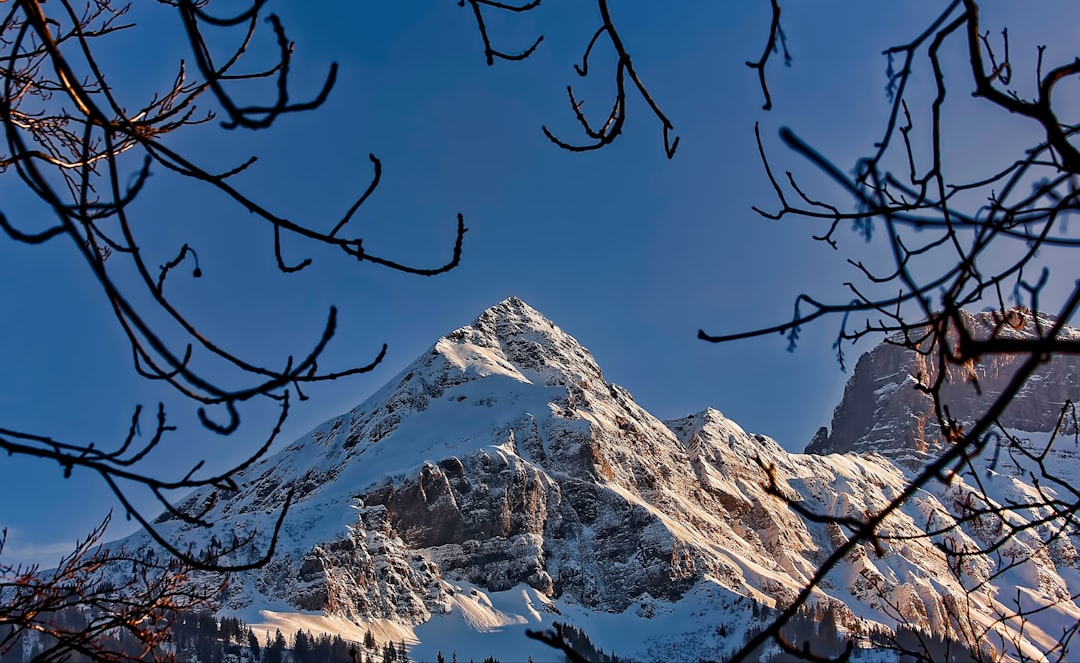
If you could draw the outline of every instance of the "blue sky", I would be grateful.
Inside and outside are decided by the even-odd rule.
[[[661,127],[639,98],[631,94],[624,133],[613,145],[588,155],[558,151],[540,132],[543,124],[570,142],[582,137],[565,98],[570,82],[592,118],[610,108],[612,57],[601,47],[584,81],[572,69],[599,20],[591,3],[547,2],[530,14],[489,18],[496,46],[517,51],[542,33],[546,39],[528,61],[487,66],[471,12],[453,3],[342,3],[316,16],[302,3],[271,1],[295,41],[294,94],[301,98],[316,92],[330,62],[339,62],[340,78],[328,102],[317,111],[282,118],[270,131],[228,133],[211,124],[169,136],[169,144],[222,171],[256,153],[261,161],[236,181],[244,191],[281,213],[327,228],[368,184],[371,152],[383,161],[383,183],[355,221],[369,250],[412,265],[438,265],[448,256],[458,211],[468,226],[462,267],[435,279],[404,275],[286,239],[286,256],[315,258],[314,266],[287,278],[276,272],[270,230],[204,187],[156,171],[137,207],[144,250],[162,264],[186,241],[197,249],[204,279],[174,278],[176,301],[207,335],[255,360],[280,366],[288,354],[302,354],[317,340],[330,305],[338,306],[341,325],[322,367],[364,364],[387,342],[388,359],[373,373],[307,389],[312,399],[293,409],[282,443],[360,402],[443,335],[508,295],[521,297],[591,348],[609,380],[627,387],[642,406],[661,417],[678,417],[711,406],[792,450],[801,450],[819,426],[826,425],[846,381],[829,348],[839,320],[807,327],[796,353],[778,336],[718,346],[696,341],[696,331],[731,332],[784,321],[801,291],[826,299],[847,299],[840,285],[855,275],[845,258],[877,255],[878,247],[846,232],[840,252],[810,238],[822,229],[800,220],[766,221],[750,210],[776,206],[754,145],[754,124],[759,121],[769,155],[779,170],[792,169],[822,196],[840,197],[776,140],[777,129],[787,125],[847,169],[880,137],[887,106],[884,48],[911,39],[941,3],[789,2],[783,18],[793,64],[775,61],[768,70],[775,108],[765,114],[755,73],[742,62],[759,57],[769,24],[768,2],[691,2],[664,12],[657,3],[613,2],[614,19],[641,75],[682,139],[673,161],[663,155]],[[244,426],[228,439],[199,428],[192,408],[167,390],[134,375],[127,346],[85,267],[62,241],[28,248],[0,240],[1,359],[7,378],[0,394],[0,426],[107,444],[124,436],[134,406],[165,402],[179,431],[147,463],[150,471],[170,472],[204,458],[214,468],[244,458],[269,430],[273,408],[257,404],[242,412]],[[0,461],[0,525],[9,527],[8,559],[49,563],[116,505],[101,481],[82,472],[64,481],[60,467],[13,456]],[[184,51],[172,16],[156,5],[140,31],[118,37],[119,48],[102,56],[134,103],[170,79]],[[956,131],[951,148],[974,164],[1013,158],[1029,136],[1002,135],[1008,117],[970,105],[965,79],[956,85],[956,113],[974,113]],[[1017,56],[1067,26],[1071,46],[1075,19],[1041,25],[1017,3],[990,3],[984,20],[992,31],[1009,23]],[[4,214],[32,225],[45,214],[10,175],[0,178]],[[109,531],[116,537],[134,529],[122,521]],[[265,40],[252,57],[267,54]]]

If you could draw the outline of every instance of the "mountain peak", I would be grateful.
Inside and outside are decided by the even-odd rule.
[[[524,329],[543,330],[555,327],[554,323],[537,310],[522,300],[516,297],[509,297],[490,307],[481,313],[473,324],[474,327],[484,327],[490,330],[503,333]]]
[[[542,314],[519,298],[510,297],[483,311],[471,326],[498,340],[507,341],[514,337],[526,334],[542,337],[550,336],[549,331],[558,327]]]
[[[587,349],[538,311],[517,297],[510,297],[487,309],[470,325],[460,328],[440,339],[434,349],[463,369],[479,360],[486,363],[494,361],[500,365],[507,363],[531,381],[539,377],[541,383],[552,384],[570,377],[579,382],[588,378],[602,378],[600,368]]]
[[[859,358],[841,401],[834,410],[830,430],[819,430],[805,450],[813,454],[877,452],[910,469],[937,455],[946,443],[938,427],[932,398],[917,387],[920,378],[932,381],[938,369],[930,359],[899,344],[884,341]],[[1074,398],[1080,381],[1080,357],[1059,353],[1040,365],[998,419],[1005,428],[1033,433],[1049,433],[1056,426],[1062,404]],[[1019,353],[988,354],[967,367],[950,367],[948,377],[941,387],[941,400],[949,406],[950,414],[966,426],[979,419],[1008,385],[1024,357]],[[1006,311],[961,312],[961,322],[974,339],[998,338],[1032,340],[1044,335],[1057,321],[1053,316],[1015,307]],[[1080,339],[1080,330],[1065,325],[1056,336],[1060,339]]]
[[[521,299],[515,296],[510,296],[492,306],[485,310],[484,314],[502,315],[507,314],[524,314],[529,316],[546,320],[545,316]]]
[[[220,526],[216,536],[168,513],[156,522],[163,536],[213,551],[218,537],[256,531],[256,539],[223,560],[241,564],[266,545],[286,499],[293,498],[277,537],[277,555],[266,567],[237,573],[222,597],[223,609],[249,619],[265,607],[326,625],[354,624],[386,638],[384,627],[396,629],[394,639],[419,640],[412,656],[429,660],[451,638],[461,658],[490,654],[493,643],[512,643],[500,655],[521,659],[525,627],[544,629],[554,620],[596,626],[603,645],[646,660],[724,659],[749,628],[760,626],[762,609],[790,603],[826,556],[849,540],[840,527],[825,527],[807,512],[839,519],[880,511],[906,486],[904,474],[886,455],[815,457],[790,454],[766,436],[748,433],[713,407],[664,423],[638,405],[626,390],[604,381],[593,358],[576,340],[518,298],[509,298],[482,312],[475,321],[445,336],[370,399],[247,469],[237,490],[193,492],[180,507]],[[886,555],[857,545],[815,593],[815,605],[833,611],[838,625],[850,633],[871,622],[886,628],[906,623],[935,634],[956,633],[950,597],[971,597],[961,617],[990,626],[984,636],[1026,652],[1059,646],[1048,634],[1063,623],[1077,623],[1074,536],[1044,542],[1042,530],[1018,528],[1009,558],[975,553],[959,572],[940,541],[943,531],[965,546],[985,545],[988,528],[969,517],[973,498],[1009,505],[1042,489],[1022,481],[1032,471],[1010,455],[926,488],[883,523],[882,532],[903,533],[884,542]],[[858,363],[856,388],[870,408],[877,421],[904,423],[909,412],[884,407],[899,394],[921,393],[905,386],[914,361],[884,347]],[[1030,630],[1018,631],[997,613],[994,596],[1005,586],[1048,607],[1030,612]],[[834,425],[833,440],[881,445],[904,432],[870,423],[874,439],[845,438],[852,425]],[[1052,414],[1058,397],[1042,388],[1029,401]],[[1056,379],[1073,394],[1080,367],[1069,366]],[[144,531],[125,542],[127,551],[154,545]],[[1071,468],[1075,452],[1063,448],[1053,467]]]

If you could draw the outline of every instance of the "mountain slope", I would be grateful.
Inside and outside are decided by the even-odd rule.
[[[210,506],[207,518],[240,535],[256,526],[260,537],[235,559],[264,550],[267,536],[289,490],[296,495],[269,566],[233,577],[223,609],[249,615],[263,609],[331,615],[419,639],[417,659],[451,636],[460,656],[552,657],[520,632],[559,621],[578,621],[599,646],[622,655],[671,660],[719,658],[742,642],[744,631],[764,615],[753,606],[784,606],[847,535],[841,528],[804,518],[764,487],[770,467],[784,495],[818,513],[857,518],[880,509],[905,486],[906,473],[881,455],[791,455],[768,437],[749,434],[714,409],[664,423],[639,406],[625,390],[606,381],[595,361],[579,343],[519,299],[509,299],[487,310],[473,324],[451,332],[370,399],[247,470],[239,490],[228,494],[194,493],[185,504]],[[966,482],[959,478],[941,491],[921,494],[885,523],[884,557],[870,545],[857,548],[821,586],[814,602],[835,612],[842,627],[854,632],[872,625],[918,624],[937,633],[962,632],[964,616],[989,624],[995,619],[997,586],[990,581],[973,594],[968,612],[964,585],[988,580],[1001,561],[980,557],[954,577],[941,547],[944,536],[924,533],[961,518]],[[1036,597],[1064,598],[1077,587],[1075,550],[1066,536],[1055,553],[1033,534],[1017,552],[1029,555],[1005,579]],[[1041,651],[1052,645],[1051,628],[1017,633],[1014,625],[1000,624],[1016,647]],[[203,533],[162,517],[161,530],[202,548],[211,545]],[[1080,618],[1075,604],[1040,613],[1049,621]],[[126,545],[146,545],[145,535],[137,534]],[[950,535],[963,543],[967,530]],[[1004,490],[1019,490],[1002,478]]]

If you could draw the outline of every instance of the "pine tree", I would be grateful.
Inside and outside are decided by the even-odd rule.
[[[258,639],[253,630],[249,629],[247,635],[248,645],[251,655],[251,659],[254,663],[258,663],[260,656],[260,647]]]
[[[835,609],[830,605],[824,612],[819,628],[819,634],[821,638],[830,644],[841,641]]]
[[[353,643],[348,643],[341,638],[339,634],[335,634],[331,640],[330,646],[331,652],[328,659],[334,661],[340,661],[343,663],[350,660],[354,663],[360,663],[361,659],[357,657],[357,650]]]
[[[436,663],[446,663],[445,659],[440,649],[437,653]]]
[[[298,629],[294,637],[293,648],[293,654],[292,659],[294,663],[308,663],[310,659],[310,637],[304,633],[303,629]]]
[[[318,636],[310,639],[310,656],[311,660],[321,663],[335,661],[330,634],[323,632]]]
[[[283,653],[287,647],[287,643],[279,628],[276,630],[273,642],[266,649],[264,663],[283,663]]]

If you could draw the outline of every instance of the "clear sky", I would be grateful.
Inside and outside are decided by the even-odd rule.
[[[775,138],[787,125],[847,169],[880,137],[887,108],[884,48],[910,40],[945,3],[787,2],[783,21],[792,66],[775,59],[768,72],[775,108],[765,113],[755,73],[742,63],[760,56],[770,19],[767,0],[732,2],[612,2],[613,17],[644,81],[682,138],[674,160],[664,158],[660,125],[637,96],[631,93],[623,136],[599,153],[571,154],[555,148],[540,131],[543,124],[571,143],[583,138],[565,97],[570,82],[592,118],[611,108],[613,58],[601,44],[586,80],[571,70],[600,21],[593,3],[549,0],[533,13],[505,17],[489,10],[491,38],[505,51],[520,50],[542,33],[545,39],[530,60],[486,65],[472,13],[453,2],[321,2],[318,15],[305,3],[271,0],[297,46],[292,87],[298,99],[315,93],[330,62],[339,62],[340,78],[326,105],[316,111],[282,118],[271,130],[226,132],[213,123],[172,135],[167,143],[222,171],[258,153],[260,162],[235,181],[244,191],[281,213],[328,228],[368,184],[371,152],[383,161],[383,182],[354,222],[370,251],[412,264],[431,267],[447,260],[458,211],[468,226],[462,267],[435,279],[400,274],[287,239],[286,258],[314,257],[315,266],[288,278],[277,273],[269,229],[207,189],[156,170],[137,206],[144,250],[160,265],[188,241],[197,249],[204,279],[174,278],[176,301],[208,336],[251,359],[278,366],[315,343],[331,304],[340,309],[339,331],[320,366],[364,364],[387,342],[388,359],[373,373],[307,389],[312,399],[295,407],[281,443],[358,404],[446,332],[472,321],[485,308],[513,294],[530,303],[591,349],[609,380],[627,387],[643,407],[665,419],[712,407],[791,450],[801,450],[819,426],[826,425],[846,381],[829,348],[839,320],[807,327],[796,353],[778,336],[719,346],[695,340],[697,330],[732,332],[785,321],[799,292],[845,301],[841,283],[855,277],[845,258],[877,251],[850,232],[837,252],[811,238],[823,229],[800,220],[766,221],[750,206],[776,206],[753,142],[758,121],[777,170],[795,169],[811,186],[823,182]],[[0,239],[0,367],[0,426],[107,444],[124,437],[134,405],[165,401],[179,430],[147,464],[151,471],[173,472],[202,458],[219,468],[248,454],[269,431],[272,409],[258,404],[242,412],[243,428],[228,439],[200,429],[191,407],[134,374],[127,346],[85,267],[63,240],[32,248]],[[78,472],[64,481],[61,468],[34,459],[0,458],[0,525],[9,527],[8,559],[52,562],[116,505],[99,478]],[[168,8],[146,3],[134,17],[144,22],[101,56],[133,103],[170,82],[185,48]],[[984,24],[993,31],[1008,23],[1015,53],[1029,52],[1065,29],[1071,47],[1078,16],[1047,21],[1019,3],[988,3]],[[1016,159],[1002,111],[976,111],[958,127],[951,147],[975,164]],[[0,177],[1,211],[31,225],[44,215],[9,173]],[[957,114],[970,106],[968,81],[957,79]],[[251,57],[267,55],[268,28]],[[122,521],[109,531],[116,537],[134,529]]]

